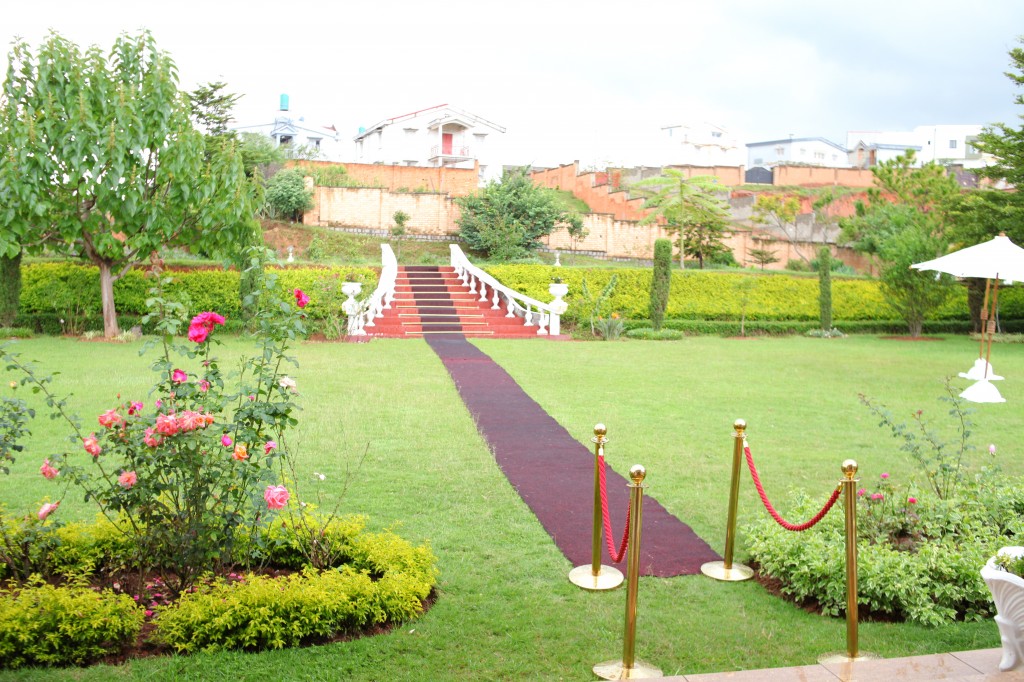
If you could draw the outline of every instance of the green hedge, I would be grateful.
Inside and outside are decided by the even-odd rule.
[[[15,324],[48,334],[77,333],[103,328],[98,269],[93,266],[67,262],[44,262],[25,265],[22,269],[23,282]],[[240,314],[239,271],[217,268],[178,269],[168,273],[174,278],[170,291],[187,303],[191,315],[210,309],[236,321]],[[366,267],[276,268],[281,288],[287,292],[299,287],[310,293],[311,301],[306,311],[311,320],[323,319],[326,305],[318,305],[317,281],[352,274],[365,283],[364,289],[372,290],[379,276],[374,269]],[[142,269],[132,269],[114,284],[114,296],[120,327],[127,329],[138,324],[147,311],[145,304],[152,282]]]
[[[671,328],[671,320],[739,320],[744,313],[748,322],[765,320],[786,321],[819,321],[817,277],[774,273],[726,271],[675,270],[673,274],[665,327]],[[487,266],[486,270],[504,284],[538,300],[547,301],[552,298],[546,289],[554,276],[558,276],[571,287],[565,299],[570,306],[563,319],[570,322],[582,322],[586,320],[581,298],[582,281],[585,276],[590,291],[601,291],[613,274],[618,274],[618,282],[610,301],[610,309],[629,319],[647,319],[652,269],[591,269],[515,264]],[[849,321],[888,321],[898,319],[896,311],[888,304],[877,280],[834,276],[833,281],[833,323],[841,329]],[[966,290],[963,286],[956,288],[949,301],[931,317],[935,321],[969,320]],[[1024,289],[1017,286],[1000,291],[1000,314],[1003,319],[1024,319]],[[757,284],[744,292],[738,285],[753,278]],[[744,295],[748,298],[745,309],[741,299]]]

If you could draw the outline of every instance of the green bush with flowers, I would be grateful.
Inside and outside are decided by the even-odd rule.
[[[167,294],[171,280],[154,266],[148,303],[159,338],[152,368],[158,379],[149,395],[123,401],[98,415],[95,426],[85,427],[54,392],[52,379],[4,348],[0,352],[7,369],[22,372],[21,384],[42,395],[54,418],[63,419],[70,428],[69,449],[47,456],[38,470],[60,488],[36,513],[19,518],[0,511],[0,576],[12,579],[0,594],[0,611],[18,614],[18,623],[31,623],[33,602],[45,610],[76,602],[81,584],[92,584],[101,603],[97,608],[124,608],[124,594],[134,608],[128,621],[153,619],[156,639],[181,652],[217,647],[290,646],[340,629],[409,618],[419,612],[436,579],[435,558],[427,547],[414,547],[397,536],[380,537],[363,532],[362,520],[307,512],[286,484],[290,467],[287,433],[297,422],[297,381],[288,374],[298,365],[288,348],[305,333],[305,307],[311,299],[298,287],[283,297],[273,271],[251,296],[257,329],[257,351],[228,372],[216,355],[217,331],[227,320],[211,310],[187,318],[184,305]],[[200,595],[237,590],[239,603],[253,604],[252,592],[282,595],[296,619],[316,625],[302,630],[280,622],[284,637],[261,619],[265,605],[233,612],[233,627],[249,618],[251,627],[265,632],[261,639],[233,639],[203,620],[193,605]],[[95,525],[64,527],[58,522],[61,502],[74,489],[96,504],[103,520]],[[348,615],[321,619],[309,594],[343,590],[347,584],[354,590]],[[90,659],[121,647],[139,631],[129,629],[107,640],[103,652],[86,646],[72,631],[64,633],[68,651],[86,650]],[[0,664],[12,667],[29,663],[82,663],[81,655],[49,659],[17,647],[0,658]],[[284,547],[292,559],[278,566],[299,571],[275,587],[255,588],[274,581],[250,572],[274,565],[275,555]],[[12,406],[10,451],[17,451],[29,413],[24,404]],[[65,578],[69,586],[38,585],[38,576]],[[30,636],[27,625],[16,627],[15,640]],[[320,538],[333,538],[326,555],[319,543]],[[59,590],[55,598],[43,599],[43,590]],[[182,629],[183,618],[195,626]],[[299,617],[294,610],[313,609]]]
[[[978,620],[994,614],[994,604],[978,570],[1003,546],[1021,544],[1024,537],[1024,487],[1021,480],[1003,477],[992,466],[971,470],[970,411],[947,384],[948,397],[957,435],[949,441],[942,438],[920,410],[913,414],[910,424],[896,421],[887,409],[862,396],[862,401],[901,444],[900,448],[918,465],[919,477],[899,483],[885,471],[860,483],[857,490],[858,600],[863,616],[909,621],[931,626],[962,620]],[[783,593],[799,604],[816,604],[825,615],[840,615],[846,611],[845,517],[837,508],[811,529],[800,533],[788,531],[768,519],[749,524],[744,530],[750,554],[761,575],[779,581]],[[783,513],[788,519],[808,519],[820,509],[822,503],[798,491]]]

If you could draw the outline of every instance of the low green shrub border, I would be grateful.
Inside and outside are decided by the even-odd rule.
[[[15,325],[50,335],[75,334],[103,328],[98,268],[71,262],[36,262],[22,267],[22,287]],[[174,280],[170,292],[187,301],[190,315],[205,311],[215,311],[238,324],[240,311],[239,275],[237,271],[218,268],[195,268],[169,271]],[[378,270],[363,266],[347,267],[321,267],[271,268],[277,273],[280,287],[287,292],[297,288],[305,289],[311,300],[305,311],[311,320],[318,320],[324,316],[326,306],[317,300],[321,293],[316,283],[330,277],[354,276],[373,288],[378,280]],[[129,271],[113,285],[119,324],[124,330],[140,324],[141,317],[148,312],[145,304],[151,284],[142,268]]]
[[[56,587],[39,581],[23,587],[0,591],[0,668],[17,668],[27,665],[81,665],[119,651],[122,647],[135,641],[143,626],[145,612],[130,596],[105,590],[98,591],[85,587]]]
[[[632,339],[651,340],[677,340],[682,339],[684,335],[682,331],[674,329],[663,328],[656,331],[650,327],[640,327],[631,329],[626,332],[627,337]]]
[[[980,567],[1003,546],[1021,544],[1021,480],[1007,480],[1003,485],[949,501],[929,497],[918,500],[915,510],[928,537],[920,538],[910,550],[861,534],[858,543],[858,603],[870,616],[909,621],[932,627],[960,620],[978,620],[989,617],[995,610],[989,592],[980,576]],[[844,614],[846,597],[844,516],[838,505],[824,519],[810,530],[795,533],[784,529],[767,517],[743,528],[752,561],[758,565],[761,575],[780,580],[782,592],[798,603],[816,603],[825,615]],[[793,501],[779,509],[785,518],[796,522],[809,518],[819,510],[823,501],[798,494]],[[863,526],[871,519],[861,519]]]
[[[672,272],[670,297],[666,314],[666,327],[671,320],[738,320],[745,315],[747,322],[765,320],[818,322],[818,277],[787,274],[698,270],[676,271]],[[541,301],[552,300],[547,288],[553,277],[557,276],[570,286],[565,299],[569,307],[563,319],[571,323],[589,323],[581,295],[583,277],[591,291],[600,291],[614,273],[619,278],[609,303],[609,310],[629,319],[645,319],[648,315],[651,269],[592,269],[520,264],[486,266],[486,270],[505,285]],[[848,321],[887,321],[899,318],[894,309],[889,306],[877,280],[862,278],[834,276],[832,284],[834,326],[841,328]],[[938,321],[968,319],[966,287],[955,287],[950,300],[931,317]],[[1002,319],[1024,319],[1024,287],[1016,286],[1000,291],[1000,310]],[[751,288],[741,290],[739,284],[753,279],[757,284]]]

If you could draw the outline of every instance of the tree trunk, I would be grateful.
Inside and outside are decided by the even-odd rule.
[[[22,251],[14,257],[0,257],[0,324],[7,326],[12,326],[18,313],[19,300],[22,283],[20,266],[22,258]]]
[[[99,265],[102,306],[104,325],[104,337],[111,338],[118,336],[120,332],[117,320],[113,289],[113,277],[109,263],[100,262]]]

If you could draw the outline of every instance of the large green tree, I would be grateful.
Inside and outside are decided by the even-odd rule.
[[[492,181],[478,192],[455,200],[461,212],[457,222],[460,236],[471,249],[493,260],[505,261],[528,257],[540,246],[540,239],[554,231],[558,226],[568,224],[572,219],[569,213],[560,207],[552,191],[534,184],[524,168],[506,173],[500,182]]]
[[[629,186],[646,197],[642,208],[651,211],[641,220],[641,224],[647,224],[663,218],[667,231],[679,234],[680,256],[680,268],[684,267],[685,256],[690,255],[697,257],[701,268],[705,259],[727,249],[722,242],[727,227],[728,205],[718,196],[724,189],[713,176],[701,176],[687,177],[682,170],[669,168],[662,171],[662,175],[641,180]]]
[[[942,255],[947,248],[954,208],[960,200],[960,190],[955,178],[947,174],[944,168],[931,162],[915,168],[913,151],[874,167],[875,187],[869,193],[869,202],[857,202],[855,216],[841,221],[841,241],[875,258],[879,267],[879,276],[890,303],[904,319],[912,336],[919,336],[926,316],[942,304],[951,292],[951,280],[946,276],[936,277],[934,273],[911,270],[910,265]]]
[[[1015,127],[1004,123],[997,123],[992,126],[986,127],[972,144],[979,151],[995,156],[993,163],[977,171],[979,175],[996,180],[1004,179],[1019,189],[1024,187],[1024,125],[1019,124]],[[1017,88],[1024,87],[1024,47],[1014,47],[1009,52],[1011,70],[1004,73]],[[1024,94],[1019,93],[1014,96],[1015,104],[1024,105]],[[1024,120],[1024,113],[1018,116]],[[1024,45],[1024,36],[1020,40]]]
[[[105,334],[109,337],[119,333],[112,286],[128,269],[162,247],[201,245],[208,252],[228,252],[252,230],[252,187],[245,177],[235,143],[229,142],[209,154],[202,133],[193,128],[189,97],[178,90],[176,68],[170,56],[158,49],[150,32],[119,36],[108,54],[95,45],[84,50],[54,32],[48,36],[35,54],[24,41],[16,41],[10,50],[0,110],[0,254],[11,257],[23,252],[44,249],[89,261],[99,268]]]

